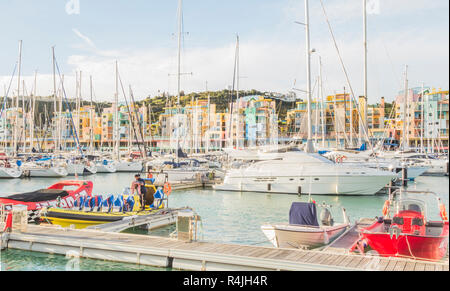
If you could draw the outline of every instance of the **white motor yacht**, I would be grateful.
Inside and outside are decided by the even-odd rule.
[[[294,194],[339,195],[374,195],[384,188],[393,179],[397,177],[396,173],[365,167],[353,167],[335,163],[317,154],[309,154],[301,152],[284,153],[281,160],[264,161],[255,163],[244,169],[233,169],[228,171],[225,176],[223,184],[214,186],[215,190],[250,192]]]

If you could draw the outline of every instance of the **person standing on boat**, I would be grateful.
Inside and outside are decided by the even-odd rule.
[[[145,208],[144,198],[146,193],[145,181],[141,178],[140,174],[136,174],[135,177],[135,181],[132,183],[131,188],[131,195],[134,195],[135,190],[136,191],[140,197],[141,205],[142,209],[146,209]]]

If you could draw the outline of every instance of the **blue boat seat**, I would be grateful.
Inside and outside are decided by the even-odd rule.
[[[134,196],[129,196],[126,201],[126,204],[124,208],[124,211],[129,212],[133,211],[133,210],[135,203]]]
[[[84,196],[80,196],[76,201],[75,199],[73,210],[82,210],[84,206],[85,198]]]
[[[96,196],[95,199],[95,203],[96,211],[99,212],[101,211],[102,207],[103,198],[100,194],[99,196]]]
[[[112,211],[114,203],[115,198],[114,195],[110,195],[108,198],[102,201],[102,212],[108,212],[108,213]]]
[[[124,201],[123,200],[123,195],[119,195],[115,200],[113,204],[113,212],[123,212]]]

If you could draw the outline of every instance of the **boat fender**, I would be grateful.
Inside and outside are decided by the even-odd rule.
[[[164,192],[168,197],[171,194],[172,190],[171,184],[168,182],[167,181],[164,185]]]
[[[382,211],[384,217],[386,217],[387,216],[389,212],[390,202],[389,200],[386,200]]]
[[[445,205],[442,202],[439,206],[440,210],[440,215],[443,221],[448,221],[448,217]]]

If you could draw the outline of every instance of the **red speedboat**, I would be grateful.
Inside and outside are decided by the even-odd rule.
[[[64,181],[55,184],[49,187],[48,188],[26,193],[11,195],[4,198],[0,198],[0,205],[25,205],[28,207],[28,211],[35,211],[45,207],[60,205],[58,206],[62,208],[72,208],[76,200],[81,196],[92,196],[93,183],[89,181]]]
[[[398,199],[389,199],[385,204],[383,211],[383,217],[371,226],[360,230],[361,239],[358,249],[364,253],[363,246],[370,246],[370,248],[381,256],[386,257],[405,257],[415,259],[437,261],[441,260],[446,254],[449,241],[449,223],[446,211],[445,206],[434,192],[399,191],[393,194],[394,198],[398,194]],[[409,193],[424,195],[432,194],[436,196],[442,221],[431,221],[427,219],[427,208],[424,201],[404,197]]]

